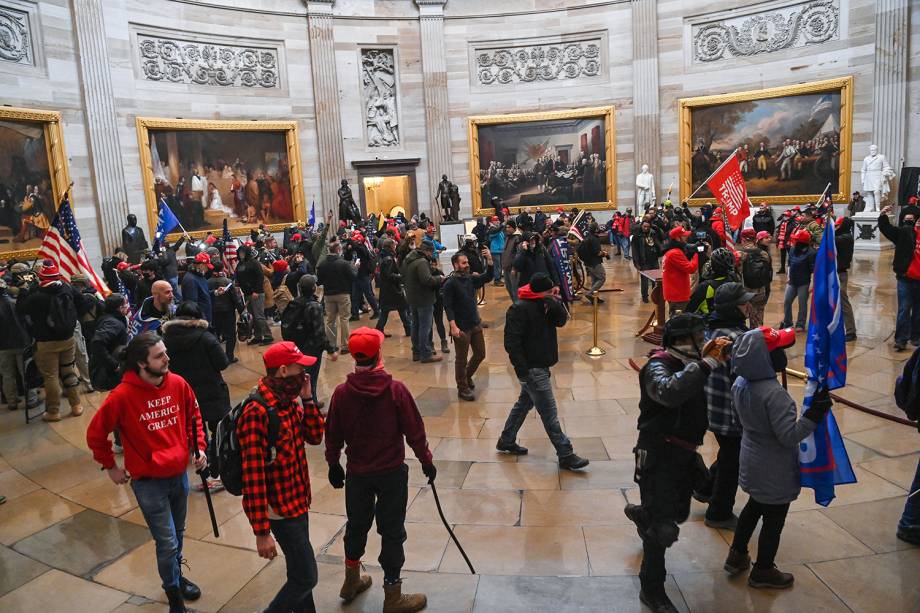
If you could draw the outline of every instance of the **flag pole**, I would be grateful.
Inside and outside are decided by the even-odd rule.
[[[738,148],[737,148],[728,156],[727,156],[720,166],[712,173],[709,176],[706,180],[702,182],[698,188],[691,193],[685,200],[689,200],[705,186],[712,177],[715,176],[730,159],[737,154]]]

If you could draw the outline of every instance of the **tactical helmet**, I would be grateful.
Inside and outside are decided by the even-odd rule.
[[[704,317],[698,314],[684,312],[673,316],[665,323],[662,339],[663,346],[667,348],[673,346],[678,339],[686,337],[692,337],[693,334],[704,331],[706,327],[706,323]]]

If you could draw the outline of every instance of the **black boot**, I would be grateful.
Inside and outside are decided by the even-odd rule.
[[[676,613],[678,611],[668,597],[663,588],[656,590],[640,590],[640,601],[655,613]]]
[[[194,601],[200,598],[201,594],[200,588],[195,584],[183,576],[180,576],[180,587],[184,601]]]
[[[169,613],[187,613],[180,587],[174,587],[166,590],[166,593],[169,605]]]

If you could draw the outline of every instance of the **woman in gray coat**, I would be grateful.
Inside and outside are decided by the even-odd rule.
[[[735,341],[732,354],[732,368],[737,377],[732,388],[733,406],[739,417],[743,428],[740,457],[739,484],[750,497],[739,517],[732,545],[724,567],[730,575],[735,575],[751,567],[747,547],[759,519],[764,519],[758,542],[758,554],[748,582],[752,588],[789,588],[794,582],[793,574],[780,572],[773,564],[790,503],[798,497],[800,490],[799,443],[810,435],[832,406],[826,389],[816,393],[811,406],[800,419],[795,402],[776,378],[776,374],[787,367],[784,349],[795,344],[795,332],[791,328],[780,330],[762,327],[745,333]]]

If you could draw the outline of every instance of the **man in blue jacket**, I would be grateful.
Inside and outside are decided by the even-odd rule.
[[[206,253],[202,252],[196,255],[181,282],[181,293],[183,300],[197,303],[205,319],[211,325],[213,316],[211,296],[205,276],[209,270],[214,270],[210,258]]]

